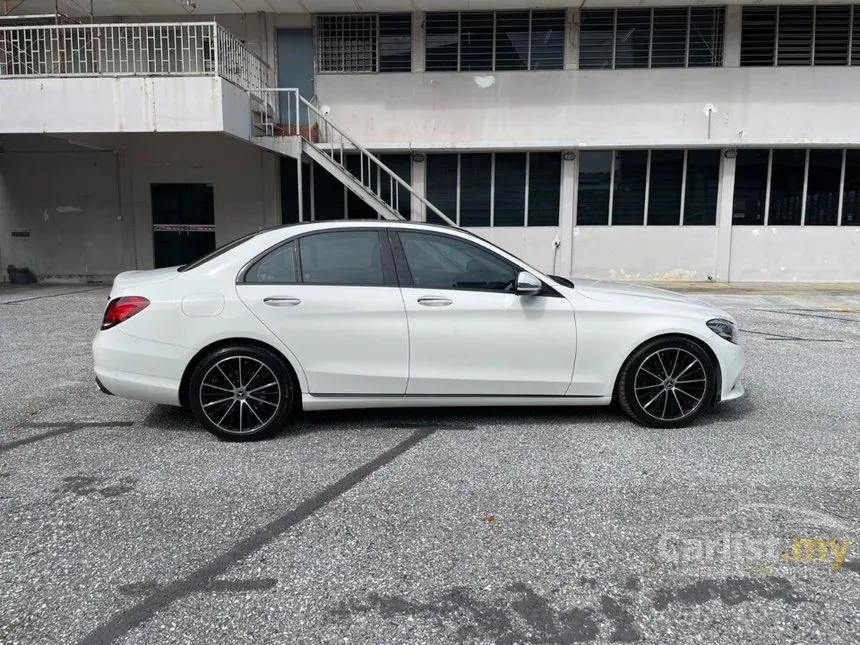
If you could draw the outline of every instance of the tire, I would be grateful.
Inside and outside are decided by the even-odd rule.
[[[624,364],[619,374],[617,396],[618,402],[622,410],[635,421],[647,427],[662,428],[682,427],[688,425],[701,414],[702,410],[712,402],[716,385],[715,367],[706,352],[695,342],[687,338],[675,336],[655,339],[646,343],[633,352]]]
[[[187,399],[192,412],[200,425],[220,439],[228,441],[251,441],[269,437],[284,426],[295,402],[296,389],[292,375],[282,359],[269,350],[250,345],[234,345],[216,350],[204,357],[196,367],[189,380]]]

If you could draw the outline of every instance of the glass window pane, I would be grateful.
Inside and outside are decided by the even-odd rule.
[[[683,178],[684,150],[654,150],[651,154],[651,162],[649,183],[648,220],[648,225],[679,225],[681,210],[681,193]]]
[[[764,220],[764,212],[766,200],[769,151],[765,149],[742,149],[737,152],[733,204],[733,225],[761,225]]]
[[[641,225],[644,220],[645,187],[648,153],[644,150],[625,150],[615,152],[614,186],[612,225]]]
[[[614,32],[614,10],[582,10],[581,17],[579,55],[579,69],[607,69],[612,68],[612,63]]]
[[[339,231],[312,235],[301,238],[299,242],[302,277],[302,282],[309,284],[333,284],[371,286],[384,284],[379,235],[376,231]]]
[[[773,151],[772,158],[770,201],[768,220],[768,225],[799,225],[801,220],[802,202],[802,196],[806,150],[798,150],[778,149]]]
[[[850,23],[850,6],[817,6],[815,13],[815,33],[814,66],[834,65],[844,66],[848,64]]]
[[[842,163],[842,150],[834,150],[812,149],[809,154],[809,166],[807,182],[806,212],[804,221],[806,225],[836,225],[838,217],[839,188]]]
[[[418,287],[438,289],[464,289],[502,291],[510,291],[515,283],[516,271],[514,266],[490,252],[463,240],[437,235],[403,231],[398,233],[414,285]]]
[[[426,160],[426,199],[451,220],[456,222],[457,210],[457,178],[458,170],[457,153],[453,154],[428,154]],[[445,223],[438,216],[428,209],[426,214],[428,222]]]
[[[564,52],[565,12],[556,10],[550,11],[532,11],[531,62],[530,69],[534,70],[545,69],[563,69]]]
[[[579,153],[578,158],[579,165],[576,220],[576,225],[608,225],[612,161],[613,151],[606,151],[583,151]]]
[[[625,9],[617,11],[615,63],[615,68],[648,68],[649,52],[651,11],[647,9]]]
[[[717,202],[721,154],[720,150],[689,150],[687,154],[687,166],[683,221],[684,225],[714,225],[716,221]]]
[[[725,14],[725,10],[722,6],[714,8],[691,8],[688,62],[688,67],[714,67],[722,65]]]
[[[860,225],[860,150],[856,149],[846,150],[846,156],[844,186],[843,199],[842,225]]]
[[[527,153],[495,153],[494,215],[494,226],[523,226],[525,213],[526,161]]]
[[[528,70],[529,34],[529,11],[501,11],[496,13],[496,70]]]
[[[683,67],[685,63],[687,38],[688,12],[686,8],[671,8],[667,9],[654,9],[653,36],[651,60],[651,67]]]
[[[561,182],[561,158],[560,153],[529,153],[529,193],[528,216],[527,222],[529,226],[557,226],[559,221],[560,194]]]
[[[813,6],[781,6],[779,11],[778,26],[777,65],[782,66],[795,65],[808,66],[812,64]]]
[[[491,181],[492,167],[492,154],[461,154],[460,217],[459,225],[466,227],[490,226]]]
[[[460,48],[460,71],[491,71],[493,60],[493,12],[462,12],[461,17]]]
[[[755,7],[743,6],[742,11],[742,25],[740,66],[771,66],[775,64],[776,30],[776,23],[777,7]]]
[[[396,14],[379,14],[379,72],[411,72],[412,16],[408,13],[398,13]]]
[[[458,65],[459,36],[458,34],[459,16],[458,12],[432,12],[425,15],[425,66],[427,71],[457,71]]]
[[[290,242],[267,254],[251,267],[245,276],[245,283],[266,283],[289,284],[296,283],[298,274],[296,264],[295,242]]]

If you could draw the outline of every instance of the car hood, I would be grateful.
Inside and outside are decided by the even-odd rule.
[[[599,279],[576,277],[569,278],[575,286],[575,290],[586,297],[599,301],[607,301],[619,298],[627,298],[644,299],[675,304],[679,306],[697,309],[726,318],[735,322],[733,317],[726,312],[703,300],[670,290],[654,287],[644,286]]]

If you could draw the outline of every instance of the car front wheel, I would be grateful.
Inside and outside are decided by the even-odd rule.
[[[642,424],[651,427],[678,427],[686,425],[696,418],[713,398],[716,383],[713,365],[708,355],[697,343],[682,337],[667,337],[653,340],[636,350],[625,363],[619,376],[618,401],[622,409],[632,418]]]
[[[258,439],[270,436],[284,425],[293,405],[295,388],[289,371],[280,358],[271,352],[259,347],[238,345],[219,349],[206,356],[197,366],[189,381],[188,402],[197,421],[210,432],[224,440],[239,441]]]

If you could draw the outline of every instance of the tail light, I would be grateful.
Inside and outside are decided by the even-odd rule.
[[[112,327],[128,319],[141,311],[151,303],[147,298],[139,296],[126,296],[113,299],[109,303],[104,313],[101,329],[104,330]]]

